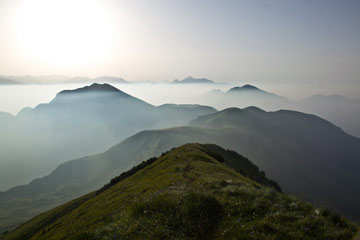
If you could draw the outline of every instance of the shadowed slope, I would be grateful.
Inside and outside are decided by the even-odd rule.
[[[15,188],[7,192],[0,194],[0,210],[4,220],[0,221],[5,223],[5,219],[17,220],[16,223],[44,210],[98,188],[114,176],[125,170],[129,169],[144,160],[158,155],[173,148],[189,142],[212,143],[240,152],[250,159],[272,179],[276,180],[284,191],[293,194],[303,197],[320,205],[325,204],[354,219],[359,219],[360,213],[359,205],[360,197],[358,186],[360,182],[358,174],[359,170],[360,143],[358,139],[348,135],[330,123],[316,116],[289,111],[268,112],[252,107],[244,109],[229,109],[216,113],[200,117],[191,122],[191,126],[154,130],[143,131],[130,137],[104,153],[67,162],[61,165],[50,175],[32,182],[31,184]]]
[[[156,159],[152,159],[138,167],[123,178],[115,178],[110,186],[98,193],[94,192],[42,214],[19,227],[14,231],[5,235],[0,239],[103,239],[115,237],[121,239],[225,239],[233,238],[238,239],[325,239],[330,238],[335,240],[348,239],[355,234],[355,227],[344,219],[324,209],[316,209],[309,204],[287,196],[257,183],[242,175],[239,171],[245,174],[250,170],[246,167],[239,167],[237,172],[226,164],[228,157],[225,150],[213,145],[188,144],[169,152]],[[246,161],[245,165],[249,166],[252,164]],[[239,162],[243,161],[240,156]]]

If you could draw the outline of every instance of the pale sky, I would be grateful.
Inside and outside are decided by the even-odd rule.
[[[112,75],[135,81],[159,81],[183,78],[189,75],[227,82],[268,82],[306,84],[331,84],[335,85],[348,84],[360,88],[360,0],[354,0],[176,0],[0,0],[0,75],[39,75],[56,74],[73,76],[78,75],[87,76]]]

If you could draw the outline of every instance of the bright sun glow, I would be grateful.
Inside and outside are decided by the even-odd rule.
[[[25,49],[32,58],[48,64],[66,65],[85,64],[95,62],[104,59],[109,49],[110,39],[110,22],[101,6],[99,1],[91,0],[25,0],[21,14],[20,27],[20,40]]]

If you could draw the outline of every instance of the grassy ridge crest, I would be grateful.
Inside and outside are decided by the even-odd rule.
[[[0,237],[4,240],[13,239],[72,239],[76,240],[87,239],[248,239],[252,240],[283,239],[318,239],[349,240],[355,235],[356,227],[344,218],[325,209],[317,208],[308,203],[277,191],[275,187],[253,180],[257,169],[259,178],[271,182],[256,168],[239,155],[214,145],[187,144],[170,151],[155,159],[151,159],[117,178],[100,192],[94,192],[37,216],[14,230]],[[238,162],[235,168],[231,167],[230,162]],[[252,174],[252,179],[246,176]]]

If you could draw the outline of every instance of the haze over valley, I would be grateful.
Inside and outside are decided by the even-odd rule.
[[[0,7],[0,240],[42,240],[173,239],[196,240],[209,239],[290,240],[360,240],[360,19],[360,2],[356,0],[343,1],[327,0],[312,1],[184,0],[178,1],[156,0],[2,0]]]

